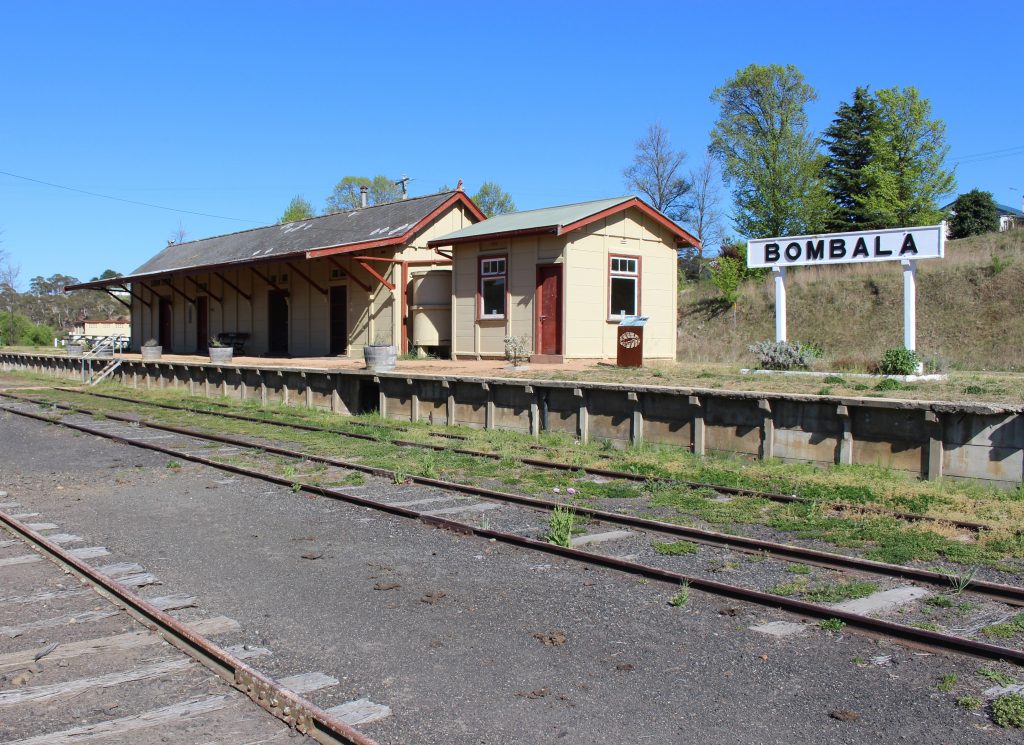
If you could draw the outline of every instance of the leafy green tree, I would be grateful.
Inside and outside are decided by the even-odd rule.
[[[486,181],[481,185],[480,190],[471,199],[487,217],[515,212],[516,206],[510,194],[504,191],[496,182]]]
[[[832,124],[824,131],[822,139],[829,154],[824,168],[826,189],[833,204],[833,211],[827,227],[833,231],[851,231],[866,225],[868,221],[861,201],[869,187],[866,177],[866,170],[873,158],[872,135],[878,128],[880,116],[878,104],[867,88],[857,87],[850,103],[841,103]]]
[[[316,216],[315,210],[310,202],[300,195],[296,195],[292,199],[278,222],[281,224],[308,219]]]
[[[364,186],[368,187],[368,206],[397,201],[402,198],[402,191],[400,187],[394,180],[379,174],[372,179],[360,176],[346,176],[336,185],[333,192],[327,197],[324,214],[329,214],[361,207],[360,187]]]
[[[938,197],[955,189],[955,173],[942,167],[949,148],[945,141],[945,125],[942,120],[931,118],[931,105],[914,87],[894,88],[878,90],[875,94],[878,112],[878,123],[870,135],[871,157],[863,172],[865,177],[864,190],[858,199],[866,227],[881,228],[926,225],[939,222],[943,216],[937,204]]]
[[[711,133],[710,151],[721,161],[724,180],[732,187],[736,213],[734,219],[737,229],[747,237],[764,237],[819,232],[827,223],[829,207],[822,176],[824,158],[818,151],[818,140],[809,129],[804,107],[818,96],[794,65],[752,65],[740,70],[712,93],[711,100],[720,106],[719,117]]]
[[[674,220],[686,219],[690,209],[688,196],[692,187],[682,169],[686,156],[685,151],[673,149],[668,130],[659,123],[650,124],[646,135],[636,142],[633,163],[623,171],[626,185],[630,190],[641,193],[651,205]]]
[[[989,232],[997,231],[999,227],[999,211],[991,193],[975,189],[957,197],[950,208],[950,236],[957,239]]]
[[[97,277],[93,277],[90,281],[104,280],[117,278],[123,276],[123,274],[111,269],[107,269],[101,274]]]

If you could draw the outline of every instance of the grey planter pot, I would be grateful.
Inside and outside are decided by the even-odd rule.
[[[80,344],[67,344],[66,347],[66,351],[69,356],[81,356],[84,352],[84,345]]]
[[[397,351],[395,345],[364,345],[363,352],[367,370],[375,372],[384,372],[394,370],[397,362]]]
[[[162,351],[162,346],[141,346],[141,356],[143,361],[157,361],[161,359]]]
[[[232,362],[233,358],[233,347],[210,347],[208,351],[211,363],[218,363],[223,364]]]

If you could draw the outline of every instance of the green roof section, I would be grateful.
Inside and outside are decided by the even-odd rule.
[[[548,232],[563,235],[565,228],[576,229],[597,217],[631,208],[636,208],[650,215],[673,232],[681,243],[699,246],[699,241],[675,222],[635,196],[616,197],[493,216],[478,223],[429,241],[428,246],[437,247],[483,239],[492,236],[504,236]]]
[[[519,232],[550,227],[556,228],[574,223],[602,211],[632,200],[632,196],[617,197],[499,215],[438,238],[430,242],[439,244],[448,240],[464,240],[469,238],[482,237],[497,233]]]

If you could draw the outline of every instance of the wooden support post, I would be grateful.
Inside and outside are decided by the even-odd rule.
[[[774,421],[772,413],[771,402],[767,399],[762,399],[758,401],[758,408],[762,415],[760,454],[761,459],[771,459],[775,457],[775,436]]]
[[[240,399],[243,403],[247,398],[247,386],[244,375],[240,369],[236,370],[236,372],[239,376],[239,381]]]
[[[332,381],[331,390],[331,396],[330,409],[332,413],[336,414],[340,412],[341,406],[341,398],[338,389],[340,382],[340,376],[334,375],[333,376],[329,375],[328,377],[329,381]]]
[[[688,399],[689,404],[694,410],[692,422],[692,438],[693,444],[692,449],[694,454],[702,456],[706,454],[706,437],[703,405],[699,396],[689,396]]]
[[[842,427],[842,433],[838,440],[837,456],[836,460],[837,464],[844,465],[851,465],[853,462],[853,446],[852,423],[848,407],[845,405],[838,405],[836,414],[840,419]]]
[[[279,372],[278,374],[281,378],[282,405],[287,406],[289,403],[289,389],[284,374]]]
[[[420,401],[413,379],[406,379],[406,385],[409,386],[412,391],[410,405],[410,420],[413,424],[419,421],[419,409]]]
[[[577,428],[579,440],[581,444],[587,444],[589,441],[589,413],[586,396],[581,388],[573,389],[573,395],[579,399],[578,416]]]
[[[385,393],[382,388],[379,391],[379,402],[378,411],[379,415],[383,418],[387,416],[387,397]]]
[[[300,375],[303,381],[304,388],[303,391],[303,396],[304,406],[308,409],[312,408],[312,391],[307,373],[303,372]]]
[[[261,407],[266,408],[268,404],[268,393],[264,374],[261,370],[259,373],[260,385],[260,399]]]
[[[138,389],[138,373],[137,369],[133,369],[132,375],[132,379],[133,383],[132,384],[134,389]]]
[[[221,396],[225,398],[228,396],[228,384],[226,375],[221,368],[216,368],[217,373],[221,376]]]
[[[481,384],[482,388],[486,393],[485,412],[485,429],[494,429],[494,410],[493,391],[488,383]]]
[[[179,381],[177,376],[173,365],[169,367],[172,378],[172,388],[176,390],[179,385]]]
[[[195,374],[186,365],[185,369],[188,376],[189,392],[190,396],[195,396]]]
[[[445,380],[441,384],[442,389],[447,389],[448,392],[446,400],[446,426],[455,426],[455,418],[456,404],[454,395],[449,381]]]
[[[943,477],[943,458],[944,454],[943,441],[943,425],[941,417],[936,411],[925,411],[926,428],[928,435],[927,480],[935,480]]]
[[[629,392],[627,395],[629,401],[633,403],[633,407],[631,420],[630,437],[631,443],[635,446],[642,444],[644,435],[643,431],[644,425],[643,415],[641,403],[637,392]]]
[[[210,398],[210,385],[208,371],[207,369],[204,369],[203,381],[204,395],[206,398]]]
[[[539,406],[533,386],[526,385],[524,389],[524,393],[531,396],[529,412],[529,420],[530,434],[535,437],[539,437],[540,429]]]

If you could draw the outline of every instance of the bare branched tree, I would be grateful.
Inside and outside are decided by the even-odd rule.
[[[702,244],[701,248],[697,250],[698,258],[702,261],[704,257],[704,249],[708,244],[720,244],[725,236],[721,220],[719,182],[715,161],[710,154],[706,154],[704,161],[696,168],[688,172],[691,189],[689,203],[690,207],[689,224]]]
[[[179,220],[177,228],[172,231],[168,239],[168,244],[179,244],[184,242],[188,234],[180,220]]]
[[[669,133],[659,122],[649,125],[647,134],[636,143],[633,163],[623,171],[627,187],[643,195],[652,206],[677,221],[685,219],[689,211],[688,199],[691,187],[681,170],[687,153],[672,148]]]

